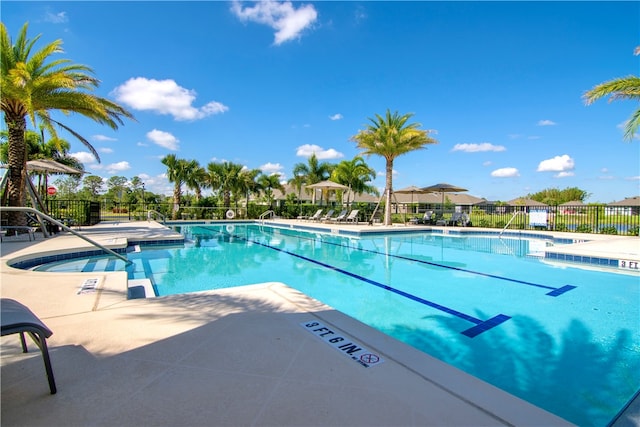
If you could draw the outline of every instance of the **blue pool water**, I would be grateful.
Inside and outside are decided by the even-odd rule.
[[[548,264],[535,255],[544,250],[545,242],[531,240],[422,233],[363,236],[345,236],[248,225],[189,226],[175,227],[187,237],[184,247],[162,248],[127,254],[133,263],[128,269],[130,278],[150,277],[159,296],[273,281],[282,282],[404,342],[570,421],[582,426],[606,426],[640,388],[640,276]],[[95,258],[39,268],[52,271],[124,269],[123,263],[114,259]]]

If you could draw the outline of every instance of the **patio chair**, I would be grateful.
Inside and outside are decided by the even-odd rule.
[[[310,220],[318,220],[320,219],[322,215],[323,209],[318,209],[315,214],[307,218]]]
[[[2,298],[0,303],[1,319],[1,336],[9,335],[19,333],[22,349],[24,353],[28,352],[27,346],[24,333],[27,333],[41,350],[51,394],[56,394],[57,391],[47,345],[46,339],[52,335],[52,331],[32,312],[25,306],[14,300],[6,298]]]
[[[435,224],[435,218],[433,212],[434,211],[426,211],[423,216],[422,218],[414,218],[410,220],[411,223],[418,224]]]
[[[347,215],[348,211],[349,210],[344,209],[334,218],[330,218],[331,221],[335,221],[337,222],[344,221]]]
[[[345,219],[345,222],[352,222],[356,223],[358,222],[358,218],[359,210],[355,209],[353,209]]]
[[[327,221],[331,219],[334,212],[334,209],[330,209],[324,216],[322,216],[317,220],[322,221]]]
[[[454,212],[452,216],[449,220],[446,225],[453,226],[459,225],[464,227],[469,226],[470,226],[470,221],[468,216],[466,213],[458,212]]]

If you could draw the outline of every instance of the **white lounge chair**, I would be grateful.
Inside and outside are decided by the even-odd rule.
[[[334,212],[334,209],[330,209],[324,216],[322,216],[317,220],[322,221],[327,221],[331,219]]]
[[[352,222],[356,223],[358,222],[358,218],[359,210],[355,209],[353,209],[345,219],[345,222]]]
[[[323,209],[318,209],[315,214],[307,218],[310,220],[316,221],[320,219],[322,215]]]
[[[337,222],[344,221],[347,215],[348,210],[344,209],[340,212],[339,216],[338,214],[335,218],[330,218],[331,221],[335,221]]]

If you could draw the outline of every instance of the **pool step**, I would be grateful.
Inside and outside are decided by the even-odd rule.
[[[128,280],[128,299],[132,299],[147,298],[156,297],[151,280],[147,278],[142,279],[132,279]]]

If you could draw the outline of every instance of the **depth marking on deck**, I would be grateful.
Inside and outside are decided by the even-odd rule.
[[[291,252],[287,250],[271,246],[267,244],[240,236],[234,235],[234,237],[261,246],[296,257],[349,276],[362,281],[396,294],[460,318],[476,324],[476,325],[460,333],[471,338],[472,338],[510,319],[512,317],[502,314],[500,314],[485,321],[436,303],[406,292],[347,271],[338,267]]]
[[[384,362],[383,358],[376,353],[366,349],[341,331],[335,328],[330,328],[315,320],[300,323],[301,326],[341,353],[365,368],[376,366]]]
[[[544,295],[556,297],[576,288],[574,285],[565,285],[558,288],[546,285],[529,282],[496,275],[488,273],[479,272],[458,267],[450,266],[404,256],[391,254],[374,250],[358,248],[351,248],[355,250],[376,254],[420,263],[442,268],[449,269],[496,279],[503,280],[526,285],[551,290]],[[344,245],[320,240],[323,244],[344,247]],[[317,239],[298,236],[293,236],[289,234],[290,237],[294,237],[303,240],[310,240],[314,241]]]

